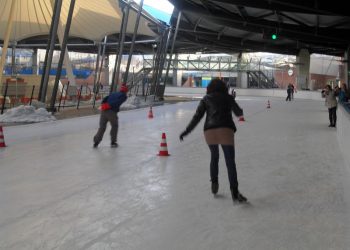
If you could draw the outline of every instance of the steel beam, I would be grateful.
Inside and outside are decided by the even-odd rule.
[[[56,73],[54,85],[51,97],[49,110],[53,112],[55,112],[55,105],[57,94],[59,82],[61,75],[64,59],[66,53],[68,37],[69,37],[69,33],[71,25],[75,4],[76,0],[71,0],[66,23],[65,28],[60,55],[57,69],[57,73]]]

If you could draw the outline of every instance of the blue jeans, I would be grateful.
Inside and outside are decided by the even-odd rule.
[[[221,145],[221,146],[223,150],[226,164],[228,172],[228,176],[230,184],[230,188],[234,190],[238,190],[238,184],[236,167],[235,160],[235,149],[233,145]],[[217,145],[208,145],[211,152],[210,171],[211,181],[214,182],[218,182],[218,176],[219,168],[218,170],[219,156],[219,146]]]

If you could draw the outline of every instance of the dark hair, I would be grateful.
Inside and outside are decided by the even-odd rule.
[[[228,93],[228,89],[225,82],[224,82],[218,78],[211,80],[207,87],[207,94],[210,94],[216,92],[224,93]]]

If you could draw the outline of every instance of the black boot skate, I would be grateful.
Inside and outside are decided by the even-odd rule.
[[[211,187],[212,192],[214,195],[217,194],[219,188],[219,184],[216,180],[216,182],[212,182]]]
[[[247,202],[247,198],[242,195],[238,190],[231,189],[231,193],[233,201],[236,202],[243,203]]]

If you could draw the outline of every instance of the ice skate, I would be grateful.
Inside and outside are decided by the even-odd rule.
[[[238,190],[236,191],[232,189],[231,188],[231,193],[233,201],[236,202],[243,203],[247,202],[247,198],[242,195]]]
[[[219,183],[217,182],[212,182],[211,187],[212,192],[214,195],[217,194],[219,187]]]

